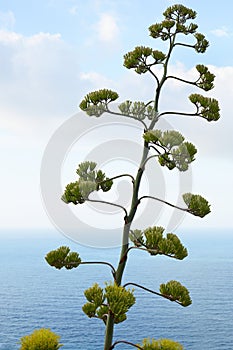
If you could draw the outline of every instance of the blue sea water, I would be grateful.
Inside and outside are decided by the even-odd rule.
[[[167,300],[148,293],[140,289],[135,289],[136,303],[129,311],[127,321],[115,326],[114,340],[123,339],[136,343],[146,337],[161,338],[170,338],[181,342],[186,350],[233,350],[233,232],[186,232],[181,235],[182,240],[189,250],[189,257],[182,261],[161,257],[152,257],[145,252],[132,250],[128,262],[124,282],[135,282],[158,291],[159,285],[172,279],[178,280],[189,289],[193,302],[190,307],[184,308]],[[69,245],[71,249],[79,252],[83,260],[105,260],[116,264],[120,249],[97,249],[80,246],[58,234],[32,232],[26,237],[22,238],[20,232],[6,232],[0,236],[0,350],[19,350],[18,340],[23,336],[30,333],[35,329],[44,327],[49,328],[60,335],[64,350],[99,350],[103,348],[104,326],[100,320],[87,318],[82,311],[82,306],[85,302],[83,291],[95,282],[104,287],[104,281],[111,281],[111,273],[107,266],[84,265],[71,271],[56,270],[47,265],[44,258],[47,252],[61,245]],[[118,344],[117,348],[126,350],[132,347]]]

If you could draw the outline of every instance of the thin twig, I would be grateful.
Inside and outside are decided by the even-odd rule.
[[[198,114],[196,113],[191,113],[179,112],[165,111],[167,112],[163,112],[159,114],[158,118],[159,118],[164,115],[175,115],[188,116],[192,117],[194,116],[198,116]]]
[[[173,300],[175,299],[171,296],[162,294],[154,291],[143,286],[136,283],[130,282],[127,283],[123,285],[124,289],[125,287],[131,285],[142,289],[153,294],[157,295],[176,303],[182,306],[185,306],[178,301],[179,300]]]
[[[89,199],[85,199],[85,201],[96,203],[99,203],[106,204],[120,208],[125,212],[125,216],[127,217],[128,215],[127,210],[122,206],[121,205],[106,201],[99,200]]]
[[[120,174],[122,175],[118,175],[111,178],[109,178],[100,182],[97,182],[99,186],[100,185],[108,181],[114,180],[121,177],[126,177],[126,176],[131,178],[133,183],[134,183],[135,179],[134,178],[131,174]]]
[[[70,265],[76,267],[80,266],[79,265],[95,264],[99,264],[106,265],[110,267],[112,271],[112,274],[115,280],[116,271],[114,267],[111,263],[103,261],[81,261],[78,265],[78,266],[77,265],[77,262],[73,261],[75,262],[70,261],[72,262],[68,262],[67,265]]]
[[[113,343],[113,345],[108,349],[110,350],[114,349],[114,347],[118,344],[123,343],[129,345],[138,349],[143,350],[143,348],[136,344],[130,342],[128,341],[120,340]]]
[[[137,287],[153,294],[155,294],[155,295],[164,297],[164,295],[159,293],[155,291],[145,287],[136,283],[130,282],[127,283],[123,285],[124,288],[130,285]]]
[[[149,145],[149,150],[151,148],[155,150],[158,154],[158,156],[161,155],[160,151],[153,145]]]
[[[157,253],[152,255],[155,255],[153,256],[158,255],[162,255],[166,256],[170,258],[177,259],[176,257],[169,254],[163,253],[156,249],[153,249],[147,248],[145,244],[142,244],[145,248],[134,246],[132,246],[128,249],[127,254],[130,250],[135,249],[145,251],[150,253],[151,252]],[[141,243],[140,240],[139,243]]]
[[[141,166],[141,167],[143,170],[145,166],[148,161],[153,158],[158,157],[160,156],[158,155],[152,155],[148,157]]]
[[[143,199],[147,199],[146,198],[155,200],[161,202],[170,206],[177,209],[188,212],[189,211],[188,208],[185,208],[179,207],[168,202],[159,198],[152,196],[143,196],[138,200],[139,202]]]
[[[181,82],[186,83],[191,85],[195,85],[196,87],[196,82],[187,81],[187,80],[174,76],[167,76],[166,79],[171,79],[169,78],[177,80]]]
[[[111,268],[113,276],[115,277],[116,271],[114,267],[111,263],[103,261],[86,261],[79,263],[83,265],[88,264],[100,264],[109,266]]]
[[[182,43],[175,43],[174,46],[182,46],[191,48],[195,48],[195,45],[191,45]]]
[[[141,239],[137,239],[139,238],[134,234],[133,230],[130,230],[130,233],[138,240],[140,244],[146,248],[148,248],[146,246]],[[128,252],[130,249],[129,247]],[[132,246],[131,248],[133,248]]]
[[[112,110],[107,109],[107,111],[106,112],[113,115],[123,116],[124,118],[124,116],[135,120],[141,122],[143,125],[145,130],[149,129],[148,128],[146,124],[146,123],[139,119],[135,117],[130,115],[126,115],[121,113],[110,111]]]
[[[156,81],[159,86],[159,80],[157,76],[156,77],[156,73],[155,75],[154,73],[151,69],[151,67],[149,67],[148,70],[156,80]]]

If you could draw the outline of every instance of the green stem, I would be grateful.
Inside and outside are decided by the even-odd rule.
[[[108,314],[107,320],[105,333],[105,337],[104,350],[109,350],[111,348],[112,344],[113,337],[114,323],[114,316],[110,311]]]
[[[123,231],[122,244],[121,252],[119,261],[118,266],[116,270],[116,276],[115,280],[118,285],[121,285],[122,278],[126,264],[129,245],[129,237],[130,227],[136,213],[137,209],[139,203],[138,198],[139,189],[141,181],[149,151],[149,147],[147,142],[144,142],[144,148],[141,161],[133,187],[133,191],[131,204],[131,208],[128,215],[125,216],[125,223]],[[166,61],[164,65],[164,71],[163,76],[161,80],[156,89],[155,104],[154,108],[157,113],[158,111],[158,104],[161,90],[163,85],[166,80],[168,62],[170,58],[172,50],[174,46],[175,35],[173,39],[170,43],[170,46]],[[107,350],[111,349],[112,343],[113,334],[114,326],[114,316],[109,314],[106,326],[105,343],[104,350]],[[144,128],[147,130],[152,130],[158,120],[157,115],[151,122],[149,128]]]
[[[145,141],[144,148],[142,158],[137,174],[134,184],[132,200],[131,204],[131,208],[128,216],[125,217],[125,223],[123,231],[122,244],[121,252],[117,270],[116,269],[116,273],[115,282],[119,285],[121,284],[123,273],[126,265],[128,248],[129,248],[129,237],[130,227],[137,210],[138,202],[138,195],[140,184],[144,169],[145,165],[145,161],[147,158],[149,150],[147,143]],[[112,314],[108,314],[108,319],[106,324],[105,341],[104,350],[109,350],[112,344],[113,333],[114,327],[114,318]]]
[[[164,70],[163,75],[158,85],[156,90],[155,101],[155,110],[158,112],[159,99],[160,97],[161,90],[167,78],[167,75],[168,63],[170,59],[172,51],[175,45],[176,34],[175,36],[174,34],[173,38],[170,38],[170,45],[167,56],[166,60],[164,63]],[[149,130],[152,130],[157,120],[152,120],[152,121],[149,127]]]

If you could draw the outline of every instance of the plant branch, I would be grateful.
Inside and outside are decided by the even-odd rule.
[[[139,198],[138,202],[139,202],[143,199],[151,199],[161,202],[170,206],[177,209],[184,211],[189,212],[188,208],[185,208],[179,207],[168,202],[159,198],[152,196],[141,196],[143,197]]]
[[[128,214],[126,209],[122,206],[121,205],[106,201],[98,200],[89,199],[85,199],[85,201],[96,203],[99,203],[106,204],[120,208],[125,212],[125,216],[127,219]]]
[[[149,146],[150,150],[151,148],[155,150],[158,154],[159,155],[161,155],[160,151],[155,147],[155,146],[151,145]],[[163,147],[159,145],[159,146],[163,148]],[[164,150],[165,150],[165,149],[164,148]]]
[[[133,119],[142,123],[144,127],[145,130],[149,129],[148,128],[145,122],[144,121],[137,118],[133,116],[129,115],[121,114],[123,113],[114,112],[110,110],[109,110],[108,106],[106,112],[113,115],[123,116]]]
[[[144,245],[143,240],[141,240],[134,234],[133,230],[130,230],[130,232],[140,243],[140,244],[146,248],[147,248],[145,244]],[[128,251],[132,248],[134,247],[130,247],[128,250]]]
[[[125,287],[131,285],[139,288],[156,295],[159,296],[160,296],[171,301],[176,303],[182,306],[184,306],[178,301],[176,299],[175,301],[173,296],[166,295],[156,292],[155,291],[145,287],[136,283],[130,282],[127,283],[123,285],[124,289]]]
[[[182,82],[188,84],[196,86],[197,81],[193,82],[187,80],[174,76],[167,76],[166,79],[174,79]]]
[[[156,249],[154,249],[146,248],[148,247],[144,244],[142,244],[145,248],[134,246],[132,246],[128,249],[127,254],[130,250],[135,249],[148,252],[150,253],[151,252],[158,253],[153,255],[162,255],[166,256],[170,258],[177,259],[176,257],[169,254],[163,253]],[[141,244],[140,240],[139,241]]]
[[[195,46],[193,45],[182,43],[175,43],[174,46],[182,46],[191,48],[195,48]]]
[[[153,294],[157,295],[158,296],[162,296],[163,298],[163,295],[162,294],[150,289],[136,283],[130,282],[127,283],[123,285],[124,288],[130,285],[137,287]]]
[[[120,174],[122,175],[118,175],[111,178],[109,178],[100,182],[98,182],[98,185],[100,185],[108,181],[114,180],[121,177],[130,177],[130,179],[131,177],[133,184],[135,180],[134,177],[130,174]]]
[[[196,112],[197,113],[192,113],[178,112],[166,111],[168,112],[163,112],[160,114],[159,114],[158,118],[159,118],[164,115],[176,115],[187,116],[194,117],[192,116],[196,116],[200,115]]]
[[[141,166],[142,166],[143,170],[144,169],[147,162],[151,159],[160,156],[158,155],[152,155],[148,157]],[[153,148],[155,149],[154,146]]]
[[[151,67],[149,67],[148,70],[156,80],[156,81],[159,86],[159,80],[155,73],[152,71]]]
[[[115,268],[114,267],[111,263],[103,261],[87,261],[79,263],[83,265],[92,264],[100,264],[109,266],[111,268],[113,277],[115,278],[116,272]]]
[[[123,343],[129,345],[138,349],[143,350],[143,348],[138,345],[135,344],[128,341],[120,340],[113,343],[113,345],[108,349],[110,350],[114,349],[116,345],[121,344],[119,343]]]

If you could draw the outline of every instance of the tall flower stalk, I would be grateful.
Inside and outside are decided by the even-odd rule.
[[[198,53],[204,53],[209,45],[204,35],[197,32],[198,26],[192,22],[196,17],[196,12],[182,5],[172,5],[163,14],[164,18],[162,22],[153,24],[149,28],[150,36],[155,39],[159,39],[166,43],[166,52],[143,46],[138,46],[124,56],[124,66],[128,69],[133,69],[138,75],[149,74],[155,82],[155,91],[153,99],[148,102],[137,101],[133,102],[128,100],[119,104],[117,111],[111,109],[111,103],[118,99],[118,92],[107,89],[91,92],[85,96],[80,105],[81,110],[85,111],[88,116],[100,117],[104,114],[124,116],[133,119],[143,126],[142,139],[144,146],[142,155],[136,174],[117,174],[112,178],[108,178],[95,162],[86,162],[79,164],[76,172],[78,176],[77,181],[66,186],[62,199],[65,203],[79,205],[89,201],[107,204],[121,208],[124,219],[124,224],[122,228],[122,242],[118,263],[116,267],[106,262],[83,262],[77,252],[70,252],[69,247],[61,247],[47,254],[46,259],[49,264],[59,269],[63,267],[69,269],[76,268],[82,264],[92,263],[105,264],[111,269],[113,280],[102,288],[96,283],[84,292],[87,301],[83,308],[84,313],[89,317],[99,318],[105,325],[105,331],[104,350],[110,350],[119,344],[124,343],[140,349],[160,349],[161,341],[169,345],[169,349],[182,349],[181,345],[170,340],[144,340],[140,346],[129,341],[118,340],[113,343],[114,325],[125,321],[127,312],[134,304],[136,300],[132,289],[127,287],[141,288],[185,307],[189,306],[192,302],[187,288],[177,281],[172,280],[160,285],[160,290],[156,292],[134,282],[129,282],[122,286],[122,279],[129,255],[130,249],[139,249],[148,253],[152,256],[163,255],[174,259],[182,260],[188,255],[187,251],[176,234],[172,233],[165,234],[165,228],[158,226],[150,227],[143,230],[132,229],[132,224],[138,209],[144,199],[158,201],[193,215],[203,217],[210,212],[210,206],[207,200],[200,195],[189,193],[183,194],[184,205],[180,207],[152,195],[139,196],[140,186],[148,161],[158,161],[161,166],[165,167],[171,171],[175,168],[182,172],[187,171],[190,165],[194,161],[197,150],[195,146],[189,142],[177,131],[163,131],[156,128],[157,123],[164,115],[180,115],[186,117],[202,118],[208,121],[217,121],[219,117],[219,106],[217,100],[194,93],[188,97],[194,109],[189,112],[177,111],[160,111],[160,99],[167,81],[176,80],[181,83],[191,85],[205,91],[211,90],[214,86],[214,76],[205,65],[200,64],[196,65],[196,79],[192,81],[169,74],[169,65],[173,52],[180,46],[194,50]],[[110,192],[116,178],[127,176],[131,178],[133,188],[130,208],[128,209],[118,204],[94,199],[89,196],[96,191]],[[160,67],[161,74],[157,74],[156,67]]]

